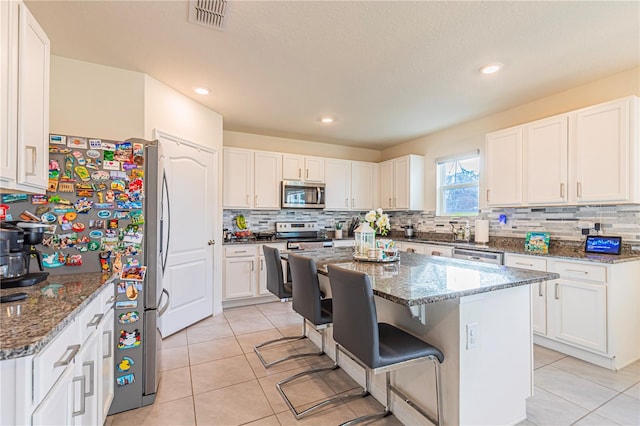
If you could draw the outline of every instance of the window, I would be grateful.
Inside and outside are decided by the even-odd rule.
[[[477,151],[472,154],[463,155],[437,160],[437,190],[438,194],[437,203],[437,215],[442,216],[477,215],[479,210],[479,155]]]

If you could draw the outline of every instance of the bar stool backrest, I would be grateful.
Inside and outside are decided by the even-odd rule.
[[[333,337],[336,342],[359,359],[370,368],[378,367],[380,357],[379,350],[379,338],[377,313],[369,276],[363,273],[346,269],[332,265],[328,265],[329,276],[333,302]]]
[[[321,295],[316,265],[313,259],[293,254],[289,254],[288,259],[292,277],[293,301],[292,306],[293,310],[315,325],[319,325],[327,321],[322,321],[321,306]]]
[[[284,280],[283,270],[282,267],[279,250],[276,248],[264,245],[263,248],[267,273],[267,290],[274,294],[274,295],[280,299],[288,299],[292,297],[291,292],[286,290]]]

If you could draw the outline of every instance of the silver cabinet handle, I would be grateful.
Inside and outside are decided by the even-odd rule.
[[[431,254],[433,256],[442,256],[442,252],[438,251],[432,251]]]
[[[260,259],[260,269],[261,271],[264,270],[263,263],[264,263],[263,259]]]
[[[257,193],[254,197],[254,202],[255,206],[258,206],[258,197]]]
[[[306,172],[306,179],[310,178],[309,177],[309,170],[307,167]]]
[[[533,267],[533,264],[518,262],[514,263],[517,265],[521,265],[526,266]]]
[[[556,282],[555,287],[554,297],[557,301],[560,297],[559,292],[559,284],[557,283]]]
[[[298,177],[301,178],[301,168],[299,168],[299,170]]]
[[[108,334],[108,344],[106,345],[108,349],[108,353],[107,354],[103,354],[103,359],[107,359],[112,357],[112,352],[113,342],[112,340],[113,332],[112,330],[108,330],[103,332],[103,336]]]
[[[210,246],[215,245],[215,240],[211,239],[210,241],[209,239],[207,244]]]
[[[246,204],[249,205],[249,194],[246,194]]]
[[[348,198],[345,198],[345,207],[349,207],[349,203]]]
[[[542,287],[543,283],[541,282],[540,281],[538,286],[539,288],[539,297],[543,297],[543,292]]]
[[[570,269],[566,269],[566,272],[579,273],[581,273],[587,275],[590,273],[588,271],[578,270]]]
[[[114,295],[112,295],[108,300],[106,303],[107,305],[110,304],[114,303],[116,299],[116,296]]]
[[[96,327],[100,322],[104,315],[104,314],[100,313],[102,314],[96,314],[89,323],[88,322],[86,326],[87,328],[92,327]]]
[[[78,352],[81,346],[80,344],[75,344],[77,345],[72,345],[67,347],[67,351],[71,351],[67,356],[61,359],[54,363],[54,368],[68,365],[71,362]]]
[[[577,192],[577,196],[580,197],[582,196],[582,186],[581,182],[577,182],[577,186],[576,190]]]
[[[486,201],[489,202],[490,200],[490,195],[489,197],[490,191],[488,188],[486,191]]]
[[[75,417],[80,415],[84,415],[86,407],[86,403],[84,395],[85,395],[86,381],[85,376],[78,376],[80,377],[75,377],[73,378],[73,382],[81,381],[80,382],[80,395],[82,395],[83,396],[81,400],[81,407],[79,411],[73,411],[71,416]],[[75,401],[75,396],[73,399],[74,403]],[[75,390],[75,385],[74,388]]]
[[[95,363],[92,359],[91,361],[87,361],[83,363],[83,367],[88,366],[90,369],[90,388],[89,392],[84,392],[84,397],[89,397],[94,395],[95,382],[94,378],[95,374]]]
[[[414,253],[417,251],[413,248],[408,248],[406,251],[409,253]]]
[[[248,251],[244,250],[235,250],[234,253],[245,253]]]
[[[562,183],[560,185],[560,197],[563,198],[565,197],[565,185],[566,184]]]
[[[352,203],[351,207],[354,208],[355,206],[355,198],[352,198]]]
[[[251,271],[254,271],[255,266],[254,264],[254,260],[251,260]]]
[[[392,198],[389,198],[389,205],[391,208],[392,204]]]

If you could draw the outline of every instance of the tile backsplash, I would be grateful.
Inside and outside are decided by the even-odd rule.
[[[550,232],[552,239],[580,241],[584,239],[578,222],[600,223],[603,235],[621,236],[626,244],[640,244],[640,205],[621,205],[617,206],[579,206],[557,207],[483,209],[477,217],[437,217],[433,211],[389,212],[392,230],[401,230],[404,225],[413,224],[417,232],[450,233],[449,222],[453,220],[469,220],[473,234],[474,219],[488,219],[490,223],[490,236],[511,237],[525,237],[528,231]],[[244,214],[250,229],[254,231],[274,231],[276,221],[317,221],[319,225],[332,230],[336,221],[344,222],[346,229],[354,216],[364,217],[366,211],[361,212],[284,209],[279,211],[224,210],[223,227],[233,229],[233,218],[238,214]],[[506,215],[506,224],[499,223],[500,215]],[[592,229],[591,234],[597,233]]]

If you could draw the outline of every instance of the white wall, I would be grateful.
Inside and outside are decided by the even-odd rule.
[[[482,157],[484,152],[485,134],[494,131],[607,101],[631,95],[640,95],[640,68],[635,68],[542,99],[472,121],[461,124],[439,132],[424,136],[382,151],[381,160],[393,158],[408,154],[425,155],[425,210],[433,211],[436,207],[436,177],[435,158],[479,149]],[[481,189],[485,186],[481,172]]]
[[[123,140],[130,137],[144,138],[144,119],[143,74],[125,70],[51,55],[50,93],[50,133],[66,134],[116,140]]]
[[[350,147],[297,139],[292,139],[238,132],[228,131],[224,131],[224,146],[242,148],[307,155],[361,161],[376,162],[380,162],[380,151],[376,150]]]

